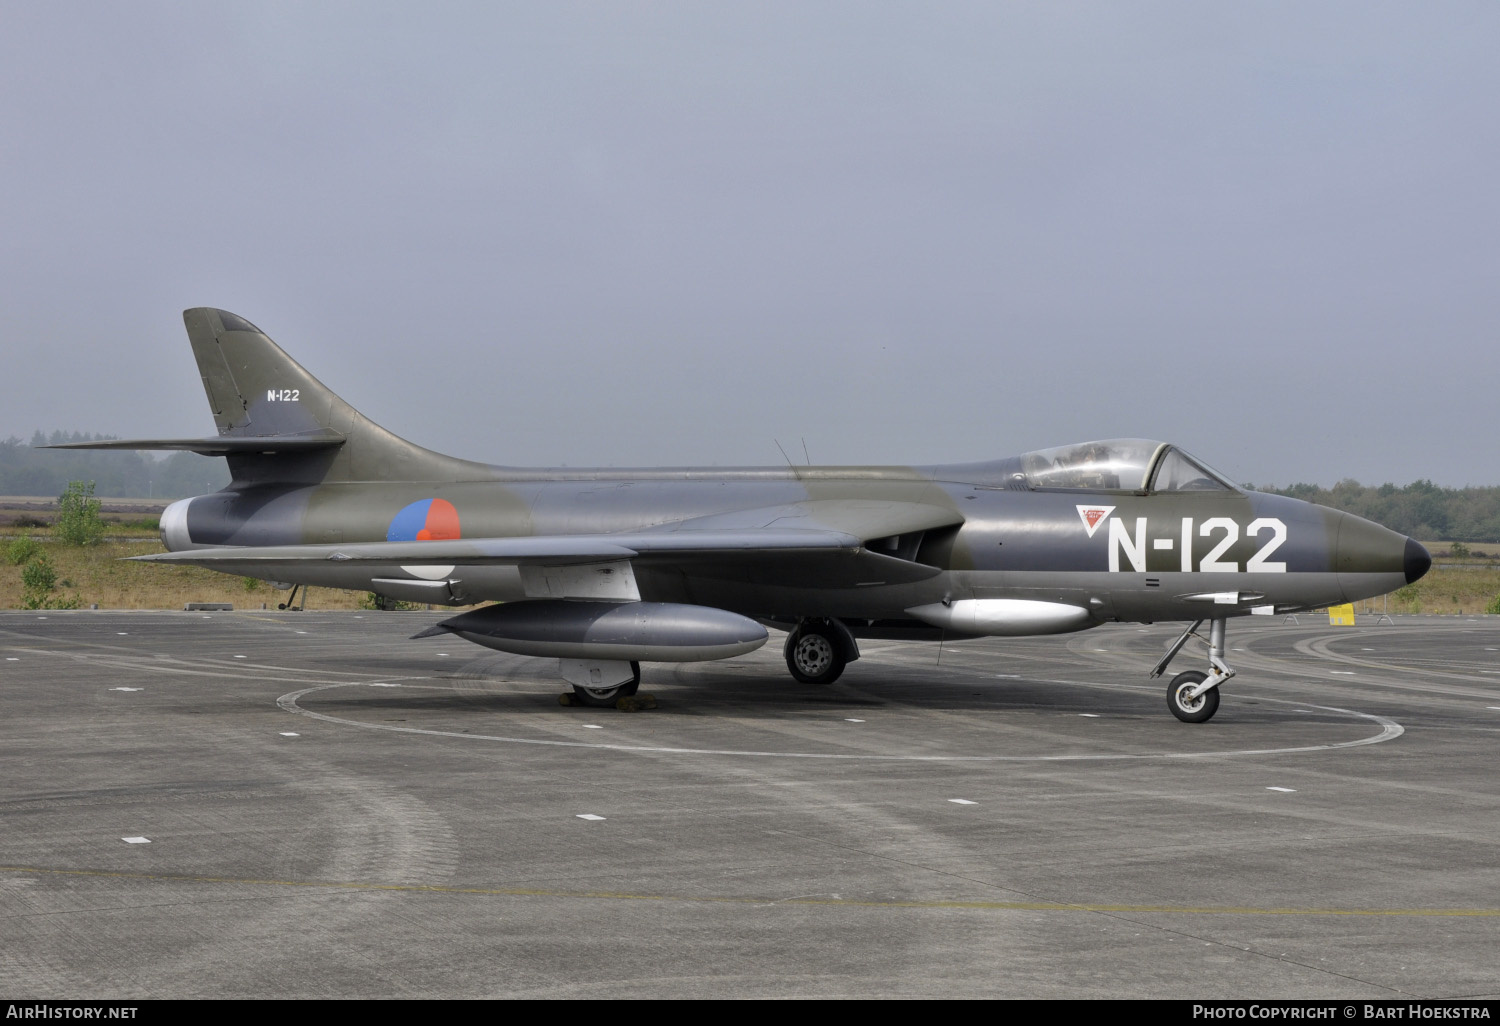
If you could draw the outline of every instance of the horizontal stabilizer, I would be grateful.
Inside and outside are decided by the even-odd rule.
[[[61,449],[190,451],[207,456],[222,456],[246,454],[300,453],[333,448],[344,444],[346,437],[336,432],[260,436],[225,436],[191,439],[162,439],[106,440],[48,445],[41,448]]]

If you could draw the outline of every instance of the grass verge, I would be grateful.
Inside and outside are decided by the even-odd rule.
[[[84,609],[95,603],[102,609],[182,609],[187,602],[229,602],[237,609],[274,608],[289,595],[264,582],[193,567],[127,562],[124,557],[165,551],[158,539],[135,541],[109,541],[95,546],[73,547],[43,541],[39,548],[52,562],[58,581],[52,598],[64,600],[76,598]],[[314,587],[307,608],[318,609],[360,609],[368,593]],[[21,608],[23,599],[22,567],[0,558],[0,608]],[[0,537],[0,553],[4,552],[14,538]]]

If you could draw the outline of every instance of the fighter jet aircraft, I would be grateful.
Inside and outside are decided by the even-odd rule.
[[[1114,622],[1190,621],[1150,675],[1159,676],[1191,638],[1206,644],[1206,667],[1176,674],[1166,692],[1177,719],[1200,723],[1213,717],[1232,669],[1225,662],[1225,625],[1231,617],[1279,614],[1377,596],[1416,580],[1431,566],[1428,552],[1411,539],[1352,515],[1281,496],[1247,491],[1173,444],[1133,438],[1075,444],[977,463],[925,466],[780,466],[731,469],[537,469],[479,464],[423,449],[377,426],[321,384],[249,321],[222,310],[196,307],[183,316],[218,432],[216,437],[74,443],[59,447],[183,450],[227,458],[233,480],[223,491],[174,502],[160,519],[165,553],[136,559],[186,564],[293,585],[355,589],[428,604],[494,603],[447,619],[416,638],[450,633],[499,651],[560,659],[560,673],[583,704],[611,705],[638,689],[641,661],[724,660],[765,644],[769,626],[786,630],[785,661],[797,681],[828,685],[858,658],[860,638],[933,639],[1060,634]]]

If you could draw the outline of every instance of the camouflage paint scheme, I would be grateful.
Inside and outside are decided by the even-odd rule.
[[[1431,560],[1415,541],[1351,515],[1285,497],[1241,490],[1173,446],[1141,440],[1098,442],[978,463],[940,466],[615,469],[536,469],[478,464],[425,450],[378,427],[317,381],[249,322],[225,311],[197,307],[183,315],[218,431],[216,438],[83,443],[85,447],[184,449],[227,457],[233,480],[225,490],[175,503],[162,518],[163,560],[281,582],[361,590],[432,603],[552,601],[561,618],[581,609],[554,600],[658,603],[680,618],[683,636],[639,649],[649,658],[675,658],[673,644],[691,648],[695,608],[726,611],[793,631],[787,655],[804,630],[830,638],[838,668],[859,655],[855,638],[1061,633],[1113,621],[1200,620],[1289,612],[1381,595],[1422,576]],[[556,655],[588,661],[591,653],[559,643]],[[455,626],[454,632],[487,645],[495,640]]]

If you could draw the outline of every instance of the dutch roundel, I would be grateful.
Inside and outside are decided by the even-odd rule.
[[[439,498],[428,498],[409,504],[397,513],[391,522],[387,535],[387,541],[415,541],[457,539],[461,537],[459,517],[456,509],[449,501]]]

